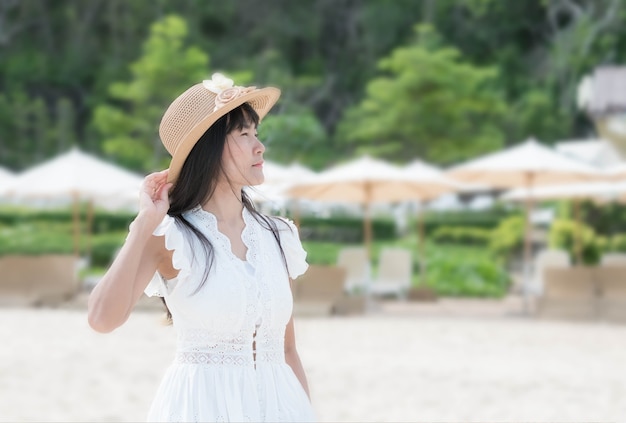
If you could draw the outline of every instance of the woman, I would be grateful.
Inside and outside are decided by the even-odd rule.
[[[161,140],[172,157],[169,169],[146,176],[140,194],[140,211],[130,227],[126,241],[105,275],[90,295],[88,316],[91,327],[100,332],[110,332],[124,323],[142,294],[161,296],[177,333],[177,349],[174,361],[167,370],[149,412],[149,421],[309,421],[314,419],[305,374],[296,349],[292,311],[291,281],[308,268],[296,229],[290,221],[265,216],[257,212],[243,191],[243,186],[262,184],[264,147],[257,137],[257,125],[279,98],[281,92],[275,88],[236,87],[224,76],[215,73],[212,79],[193,86],[176,98],[164,114],[159,129]]]

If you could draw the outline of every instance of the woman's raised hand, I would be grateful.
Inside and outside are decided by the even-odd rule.
[[[140,190],[139,207],[139,215],[142,215],[153,223],[155,227],[160,223],[167,213],[169,209],[169,198],[168,194],[172,184],[167,182],[168,169],[150,174],[145,177]]]

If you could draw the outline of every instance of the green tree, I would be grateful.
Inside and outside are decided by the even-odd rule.
[[[62,97],[56,102],[56,119],[55,136],[57,145],[59,150],[67,150],[68,147],[76,144],[76,135],[75,131],[76,121],[76,112],[73,104],[69,99]]]
[[[329,153],[326,142],[327,136],[323,127],[313,112],[309,109],[304,108],[300,110],[267,116],[263,121],[259,129],[260,138],[266,146],[266,157],[280,163],[289,163],[296,161],[311,167],[319,169],[326,165]]]
[[[184,45],[187,34],[187,23],[179,16],[169,15],[152,25],[149,37],[143,46],[143,56],[130,65],[131,82],[116,82],[110,85],[109,93],[113,103],[98,105],[94,112],[93,124],[103,139],[103,148],[105,152],[115,157],[127,166],[145,171],[150,171],[164,166],[167,156],[158,136],[158,124],[165,109],[172,100],[189,86],[207,78],[209,57],[198,48]]]
[[[393,159],[404,160],[419,157],[438,162],[449,162],[465,158],[498,148],[502,145],[503,135],[500,125],[506,109],[501,93],[495,85],[497,70],[493,67],[479,67],[464,63],[458,50],[444,45],[436,32],[429,25],[419,25],[415,27],[417,38],[410,46],[396,48],[390,56],[379,61],[379,69],[385,73],[371,81],[367,86],[365,99],[355,107],[349,110],[339,129],[338,138],[348,143],[358,152],[364,152]]]

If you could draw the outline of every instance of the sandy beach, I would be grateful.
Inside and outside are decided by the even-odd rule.
[[[408,305],[397,305],[354,317],[297,317],[296,322],[299,352],[308,375],[312,399],[320,420],[327,422],[400,421],[423,422],[591,422],[626,421],[626,325],[543,321],[522,316],[488,312],[441,312],[445,307],[418,308]],[[172,328],[163,326],[161,311],[137,310],[123,327],[108,335],[96,334],[87,326],[85,310],[81,308],[63,309],[2,308],[0,331],[3,347],[0,352],[0,420],[9,422],[42,421],[84,422],[95,421],[143,421],[160,379],[174,352],[174,334]]]

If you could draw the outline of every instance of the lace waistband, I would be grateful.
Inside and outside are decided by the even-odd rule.
[[[179,364],[209,365],[216,366],[253,367],[258,363],[271,364],[280,364],[285,363],[284,354],[282,351],[255,351],[251,350],[236,352],[210,351],[176,351],[175,362]]]

